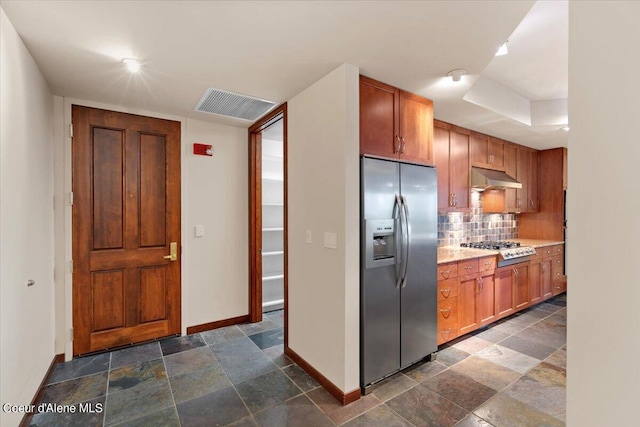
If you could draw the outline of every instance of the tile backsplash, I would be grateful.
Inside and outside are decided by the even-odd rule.
[[[500,214],[486,214],[482,213],[482,202],[479,191],[471,190],[471,213],[466,213],[458,212],[442,213],[438,215],[438,246],[460,245],[460,243],[473,242],[477,242],[485,240],[506,240],[518,238],[518,215],[514,213]]]

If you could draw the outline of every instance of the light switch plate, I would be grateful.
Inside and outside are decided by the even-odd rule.
[[[311,230],[307,229],[305,235],[305,241],[307,244],[311,244],[312,242],[312,234]]]
[[[333,249],[337,249],[337,233],[333,232],[324,232],[324,247],[327,248]]]
[[[205,233],[203,225],[196,225],[195,228],[195,236],[198,237],[203,237]]]

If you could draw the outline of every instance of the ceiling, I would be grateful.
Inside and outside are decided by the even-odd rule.
[[[567,2],[501,1],[212,1],[4,1],[0,3],[42,71],[54,94],[246,127],[250,122],[193,111],[206,89],[211,87],[281,103],[288,100],[344,62],[356,65],[362,74],[434,100],[435,118],[540,149],[567,145],[567,133],[543,120],[530,126],[509,118],[509,114],[462,99],[481,78],[494,83],[501,89],[532,104],[531,111],[546,110],[549,100],[567,100]],[[135,76],[124,71],[122,58],[136,57],[143,61],[143,71]],[[468,74],[455,86],[446,75],[448,70],[463,68]],[[498,47],[509,38],[509,56],[493,57]],[[492,96],[484,93],[490,105]]]

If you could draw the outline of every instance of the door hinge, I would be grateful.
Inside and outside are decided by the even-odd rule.
[[[74,260],[70,260],[70,273],[73,273],[74,268],[73,261]]]
[[[75,193],[71,192],[69,194],[69,205],[72,206],[73,206],[74,202],[74,194]]]
[[[74,131],[73,127],[73,123],[70,123],[69,126],[69,135],[72,139],[74,135],[73,129]]]
[[[70,341],[74,341],[74,328],[72,328],[74,327],[70,328]]]

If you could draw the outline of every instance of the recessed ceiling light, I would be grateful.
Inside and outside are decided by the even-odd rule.
[[[561,127],[560,130],[567,132],[569,132],[570,128],[569,126],[563,126],[565,127]]]
[[[508,41],[507,41],[501,45],[497,51],[495,55],[496,56],[500,56],[507,55],[508,53],[508,49],[507,45]]]
[[[459,82],[460,81],[462,76],[466,74],[466,70],[462,69],[456,69],[447,73],[447,76],[453,78],[451,79],[455,82]]]
[[[135,73],[139,72],[141,68],[141,64],[139,60],[132,58],[126,58],[122,60],[128,70],[132,73]]]

